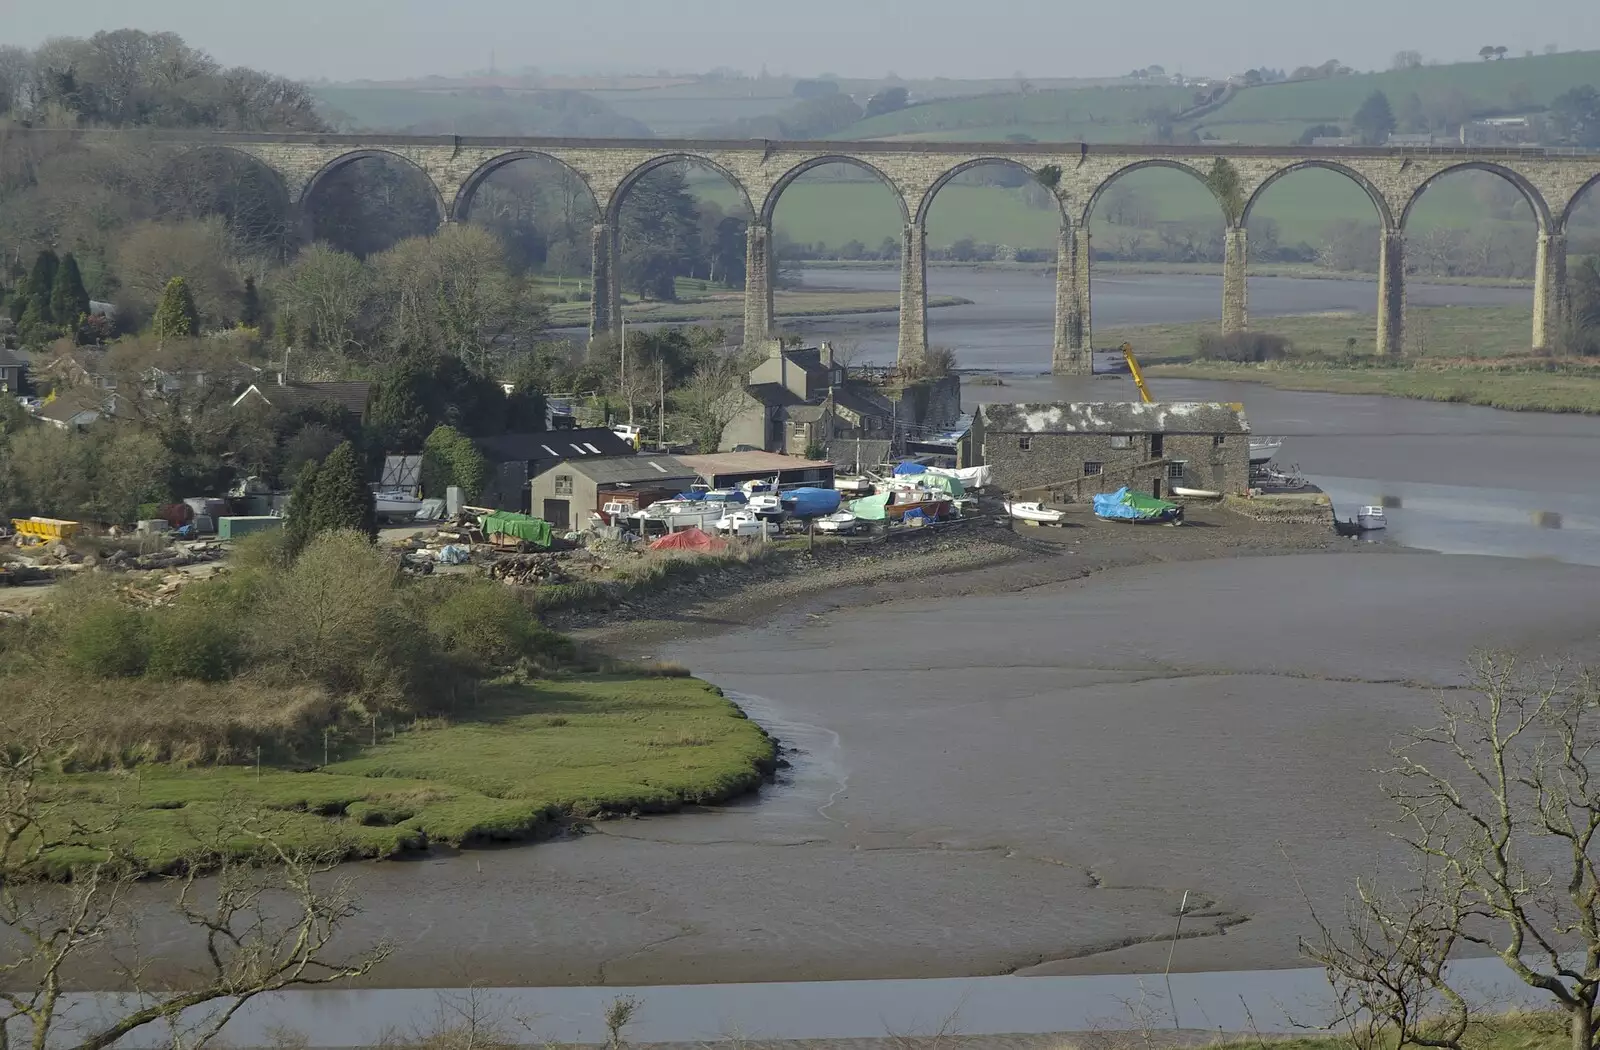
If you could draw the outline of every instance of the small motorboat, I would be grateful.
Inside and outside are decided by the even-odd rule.
[[[747,509],[763,519],[771,521],[781,521],[786,515],[785,509],[779,497],[775,494],[767,493],[751,495],[748,500]]]
[[[1373,531],[1385,529],[1387,524],[1386,514],[1382,506],[1365,506],[1360,509],[1356,519],[1363,531]]]
[[[831,514],[814,519],[813,524],[817,532],[839,535],[852,535],[860,529],[863,523],[856,515],[845,509]]]
[[[1220,491],[1189,488],[1174,486],[1170,491],[1176,497],[1192,499],[1206,499],[1210,500],[1221,499],[1223,495]]]
[[[875,492],[873,480],[863,476],[844,476],[836,478],[835,487],[839,492],[850,495],[859,496],[871,495]]]
[[[1006,502],[1004,506],[1009,516],[1016,520],[1035,525],[1061,525],[1066,517],[1065,511],[1055,508],[1048,508],[1040,502]]]

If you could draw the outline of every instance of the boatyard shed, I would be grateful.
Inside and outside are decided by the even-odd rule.
[[[533,478],[529,485],[532,514],[549,522],[557,533],[587,526],[590,512],[599,512],[605,503],[619,498],[642,507],[689,489],[698,478],[697,471],[673,456],[623,456],[564,461],[548,468]]]
[[[747,451],[683,456],[678,458],[712,488],[731,487],[747,481],[762,481],[777,478],[779,489],[803,486],[833,488],[836,467],[833,463],[762,451]]]
[[[1235,403],[1166,402],[1148,403],[1090,403],[1039,403],[982,405],[974,417],[973,438],[992,470],[995,484],[1007,492],[1058,502],[1087,501],[1096,494],[1124,487],[1165,499],[1177,488],[1242,495],[1249,486],[1249,427],[1242,405]]]
[[[586,428],[501,435],[475,439],[475,444],[490,464],[491,472],[482,500],[490,506],[539,516],[539,511],[529,504],[531,479],[562,462],[633,456],[635,452],[633,445],[607,428]]]

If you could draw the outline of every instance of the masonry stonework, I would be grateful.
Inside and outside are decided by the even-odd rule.
[[[1223,277],[1223,297],[1222,330],[1224,335],[1243,332],[1248,326],[1247,233],[1243,226],[1229,226],[1225,232],[1225,253]]]
[[[252,156],[278,175],[290,206],[299,205],[331,172],[362,158],[391,156],[414,167],[434,187],[441,221],[466,219],[474,191],[491,171],[520,158],[545,157],[570,169],[591,192],[602,224],[613,226],[628,187],[651,168],[685,159],[705,164],[728,178],[760,225],[768,228],[778,197],[797,176],[824,163],[848,163],[874,174],[892,190],[907,223],[907,241],[920,247],[904,255],[903,298],[914,308],[903,314],[902,352],[914,356],[926,347],[924,318],[916,303],[919,286],[925,308],[925,217],[938,192],[956,170],[987,162],[1007,163],[1035,172],[1060,171],[1050,182],[1077,245],[1069,288],[1058,290],[1058,300],[1076,304],[1058,321],[1056,342],[1075,349],[1074,333],[1081,331],[1084,350],[1090,343],[1088,223],[1095,202],[1119,176],[1156,165],[1186,172],[1202,182],[1218,157],[1227,160],[1238,176],[1242,204],[1236,226],[1241,228],[1266,187],[1305,166],[1338,171],[1362,187],[1378,212],[1388,266],[1380,283],[1381,347],[1397,351],[1403,334],[1403,232],[1413,206],[1434,179],[1457,170],[1491,171],[1516,187],[1533,209],[1544,237],[1561,238],[1579,195],[1600,180],[1600,157],[1533,150],[1103,145],[1099,144],[608,140],[357,135],[138,133],[25,129],[10,134],[73,139],[85,143],[135,142],[157,148],[226,148]],[[1530,344],[1550,345],[1566,296],[1559,284],[1565,269],[1554,241],[1544,241],[1539,317]],[[616,316],[604,303],[594,309],[599,330],[610,331]],[[1072,369],[1080,358],[1051,349],[1054,367]],[[1230,322],[1247,320],[1241,297],[1224,311]],[[761,302],[748,315],[759,317]]]

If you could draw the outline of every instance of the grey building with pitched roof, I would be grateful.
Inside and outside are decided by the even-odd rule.
[[[992,469],[995,484],[1007,492],[1059,502],[1081,502],[1124,486],[1159,497],[1170,496],[1174,487],[1242,495],[1249,487],[1249,424],[1240,404],[1185,402],[1135,403],[1043,403],[982,405],[974,415],[973,440]]]
[[[674,457],[665,455],[632,455],[589,459],[573,459],[558,463],[539,473],[529,484],[531,513],[548,521],[558,532],[587,527],[591,512],[598,513],[605,503],[618,499],[641,507],[690,489],[698,479],[698,471]]]

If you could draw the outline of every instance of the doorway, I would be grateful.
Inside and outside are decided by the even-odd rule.
[[[1158,478],[1153,481],[1152,495],[1158,499],[1163,498],[1163,481]]]
[[[570,501],[566,499],[552,499],[548,498],[543,501],[544,518],[556,532],[567,532],[570,528]]]
[[[1150,457],[1153,459],[1159,459],[1163,457],[1164,453],[1164,434],[1157,433],[1151,435],[1150,442]]]

